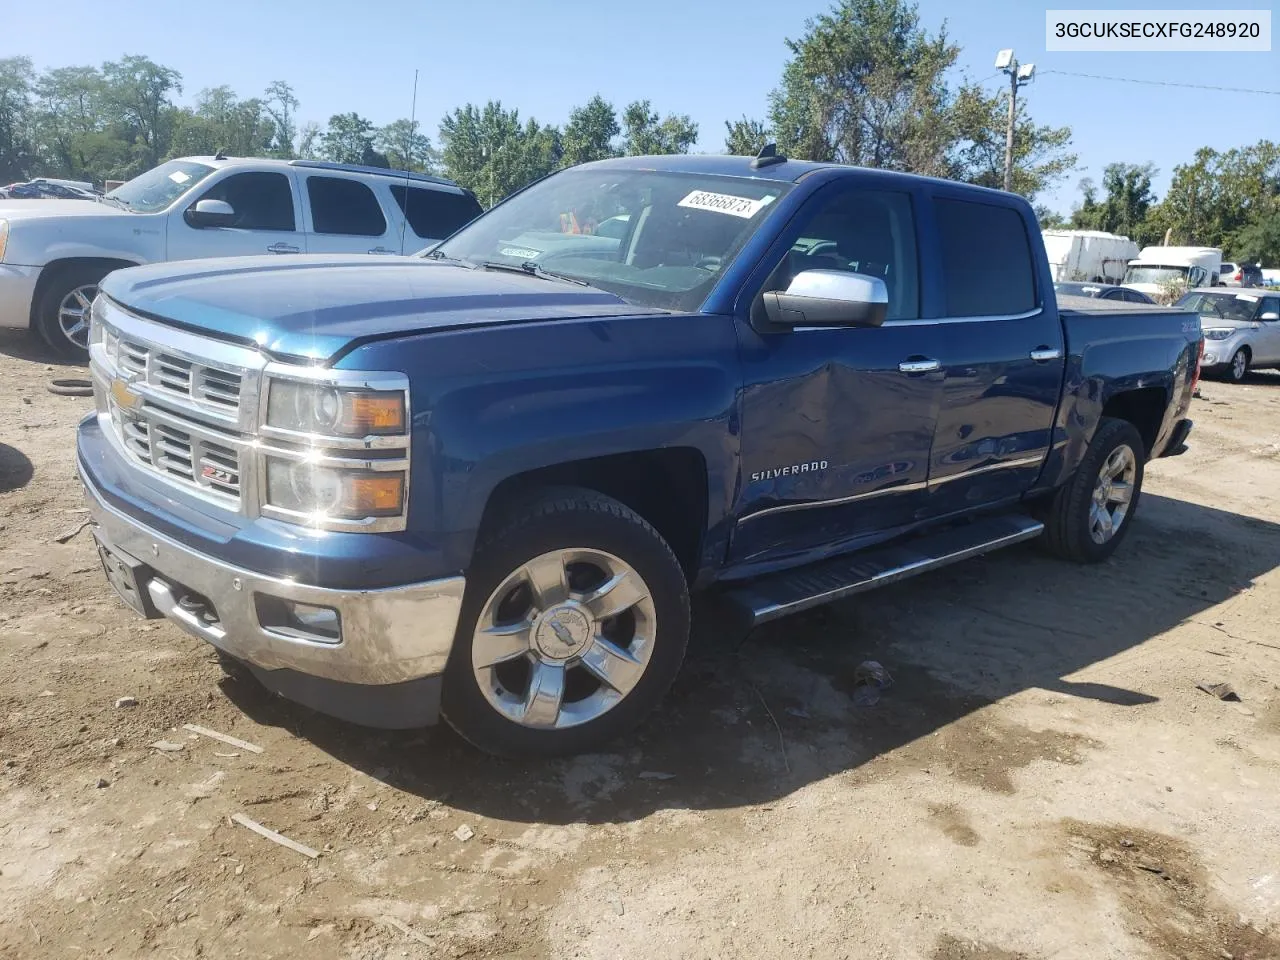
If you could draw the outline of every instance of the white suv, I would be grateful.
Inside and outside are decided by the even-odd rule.
[[[262,254],[333,253],[404,254],[443,239],[482,212],[473,194],[444,179],[377,168],[314,161],[228,158],[220,156],[170,160],[95,200],[0,200],[0,327],[31,327],[58,353],[69,358],[86,357],[89,306],[103,277],[116,268],[161,261]]]

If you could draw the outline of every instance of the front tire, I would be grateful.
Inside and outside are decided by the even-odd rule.
[[[1243,384],[1247,379],[1251,363],[1251,356],[1248,350],[1242,347],[1236,351],[1233,356],[1227,371],[1227,377],[1230,382],[1237,384]]]
[[[1103,417],[1083,460],[1069,481],[1055,493],[1048,510],[1043,543],[1049,551],[1063,558],[1083,563],[1097,563],[1111,556],[1128,532],[1140,498],[1144,473],[1145,445],[1136,427],[1128,421]]]
[[[567,488],[549,491],[528,504],[479,546],[468,574],[467,591],[443,690],[443,715],[466,740],[488,753],[517,758],[556,756],[590,751],[635,728],[658,704],[679,672],[687,644],[690,619],[687,585],[682,570],[666,542],[644,519],[616,500],[590,490]]]
[[[110,271],[99,266],[85,264],[68,266],[59,270],[43,291],[37,309],[35,321],[36,330],[44,341],[59,358],[70,361],[83,361],[87,359],[90,316],[90,306],[101,281]]]

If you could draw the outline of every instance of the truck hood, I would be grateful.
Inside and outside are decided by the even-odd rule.
[[[481,269],[422,258],[301,255],[202,260],[151,265],[112,272],[101,286],[102,292],[126,308],[153,319],[258,347],[274,355],[326,360],[356,340],[455,328],[535,320],[575,319],[663,312],[635,306],[603,290],[527,275]]]
[[[136,216],[120,209],[117,205],[89,200],[67,199],[8,199],[0,198],[0,219],[13,221],[55,218],[115,217],[125,219]]]

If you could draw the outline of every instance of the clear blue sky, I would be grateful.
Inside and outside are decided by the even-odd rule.
[[[324,123],[331,114],[355,110],[379,125],[409,114],[414,68],[420,69],[417,116],[434,141],[439,118],[459,104],[497,99],[544,123],[563,124],[570,109],[598,91],[620,109],[629,100],[649,98],[658,111],[688,113],[700,126],[700,150],[722,151],[725,119],[765,115],[767,95],[778,79],[786,56],[785,38],[801,35],[805,19],[830,7],[826,0],[653,0],[627,4],[595,0],[362,3],[345,0],[236,0],[174,7],[151,0],[60,0],[55,17],[41,4],[19,3],[6,12],[0,56],[29,55],[38,68],[99,63],[127,53],[144,54],[183,73],[185,101],[209,85],[229,84],[243,97],[258,95],[272,79],[287,79],[301,100],[300,119]],[[1008,0],[921,0],[921,20],[933,31],[943,24],[962,49],[958,68],[977,81],[990,76],[996,49],[1013,46],[1022,62],[1035,62],[1043,75],[1025,91],[1037,122],[1072,126],[1082,168],[1043,201],[1065,212],[1075,200],[1081,176],[1099,177],[1109,161],[1154,162],[1160,169],[1156,193],[1163,194],[1171,170],[1206,143],[1222,149],[1280,136],[1280,98],[1089,80],[1043,74],[1055,70],[1212,85],[1280,89],[1280,53],[1108,53],[1045,53],[1045,7],[1130,8],[1131,4],[1091,2],[1035,4]],[[1167,0],[1160,7],[1174,10],[1188,5]],[[1262,3],[1224,5],[1266,8]]]

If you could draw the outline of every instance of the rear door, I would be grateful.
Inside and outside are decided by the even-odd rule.
[[[1054,417],[1062,389],[1065,365],[1063,334],[1051,288],[1037,266],[1043,258],[1038,232],[1032,232],[1019,204],[994,194],[982,197],[938,187],[931,203],[945,319],[944,380],[929,473],[929,514],[939,516],[1017,497],[1033,485],[1052,445]]]
[[[371,186],[362,180],[348,177],[325,175],[308,175],[305,179],[305,195],[307,199],[307,251],[311,253],[364,253],[378,255],[397,254],[401,248],[398,216],[392,216],[383,207]]]
[[[271,253],[299,253],[306,249],[300,227],[300,205],[293,176],[289,172],[253,171],[226,174],[199,190],[169,218],[167,257],[170,261],[209,257],[257,255]],[[236,215],[229,226],[194,226],[188,215],[198,201],[207,199],[220,200],[230,204]]]

